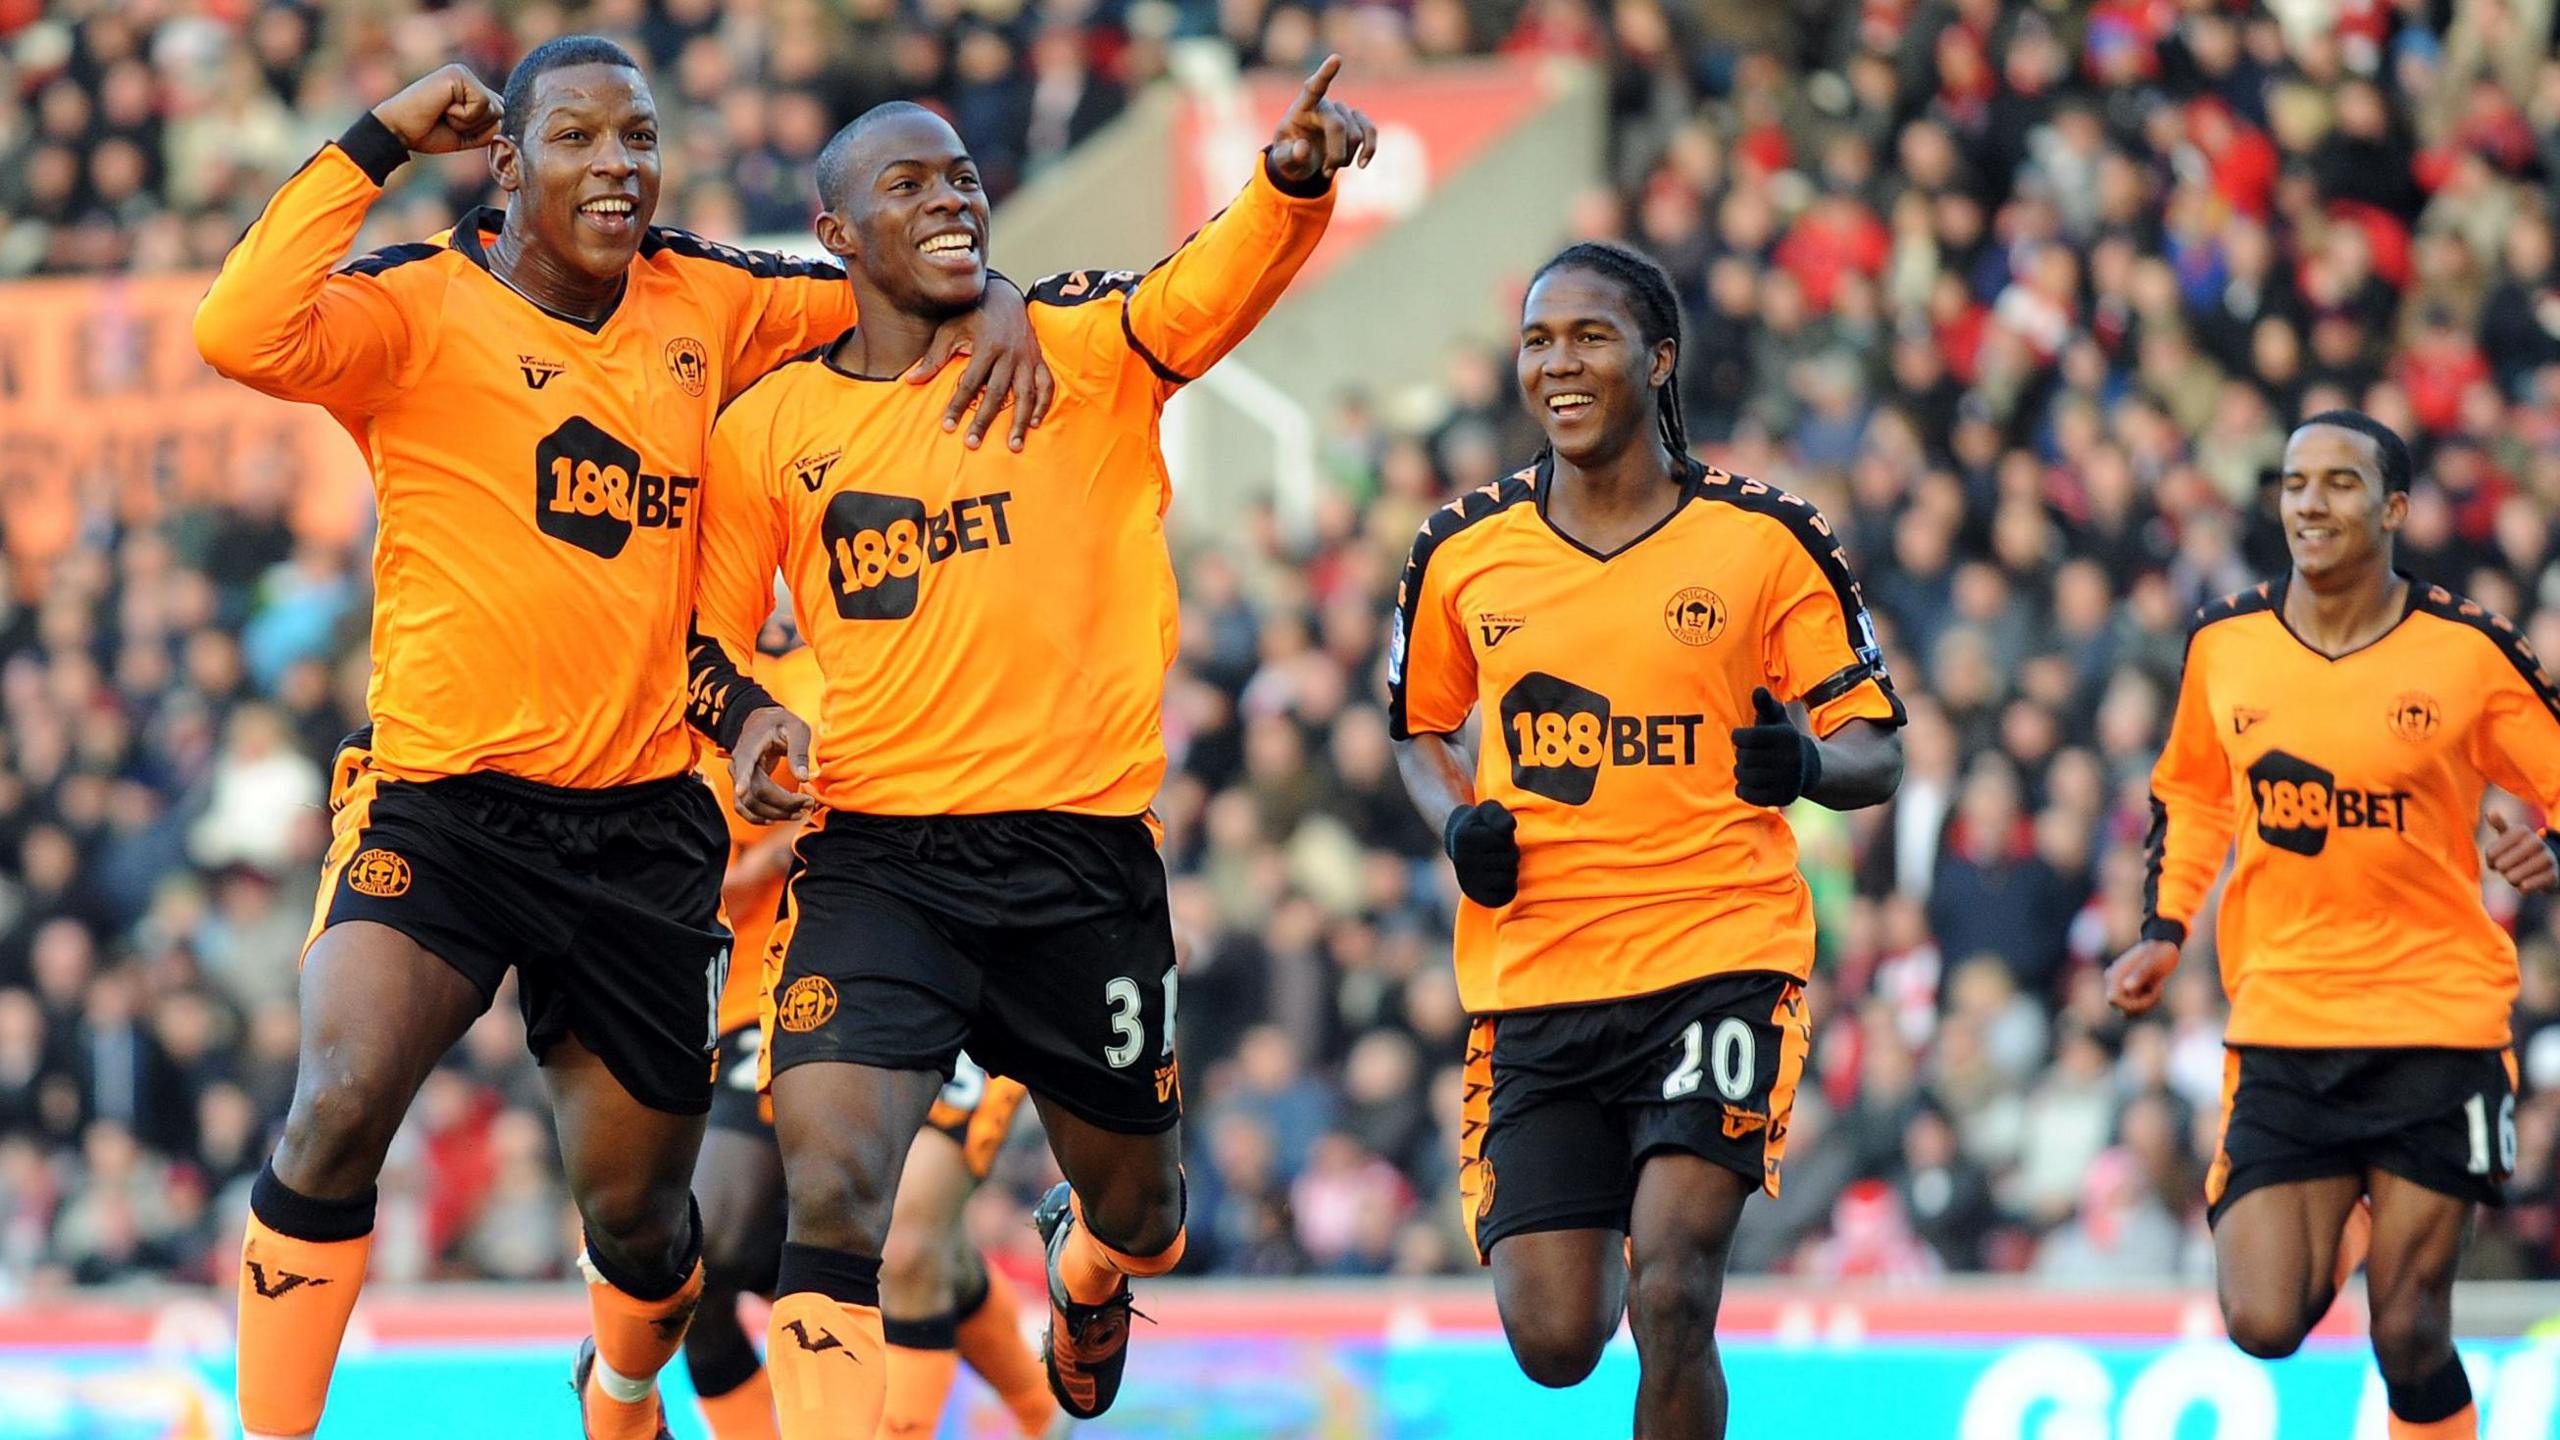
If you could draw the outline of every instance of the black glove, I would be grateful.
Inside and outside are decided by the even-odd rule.
[[[1489,909],[1509,904],[1517,894],[1520,853],[1515,836],[1517,820],[1498,800],[1484,800],[1473,806],[1454,807],[1443,825],[1444,849],[1452,861],[1463,895]]]
[[[1784,707],[1765,686],[1756,688],[1752,697],[1757,723],[1732,730],[1737,794],[1746,803],[1775,809],[1790,805],[1819,783],[1821,768],[1817,742],[1794,726]]]

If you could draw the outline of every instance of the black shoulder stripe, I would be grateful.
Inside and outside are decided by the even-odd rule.
[[[1429,561],[1439,547],[1464,530],[1513,506],[1534,501],[1536,493],[1534,468],[1459,495],[1427,517],[1416,538],[1398,588],[1389,639],[1389,695],[1388,722],[1392,738],[1411,739],[1406,716],[1405,664],[1413,607],[1418,603]]]
[[[743,270],[761,279],[842,279],[844,272],[834,265],[787,256],[772,252],[744,250],[708,241],[689,232],[671,228],[651,227],[644,237],[640,252],[645,258],[663,252],[686,258],[712,261]]]
[[[1146,272],[1089,269],[1057,273],[1036,282],[1026,296],[1026,301],[1062,307],[1085,304],[1108,297],[1131,295]],[[1177,387],[1189,384],[1193,378],[1176,371],[1151,352],[1134,333],[1125,303],[1119,315],[1123,336],[1130,349],[1143,360],[1160,381]]]
[[[1860,587],[1832,528],[1813,504],[1778,487],[1706,466],[1698,481],[1700,495],[1709,500],[1777,520],[1796,539],[1830,583],[1842,611],[1849,645],[1859,663],[1823,681],[1802,697],[1809,705],[1827,703],[1871,678],[1885,694],[1891,708],[1890,725],[1906,723],[1907,711],[1895,690],[1874,633]]]
[[[2477,631],[2492,642],[2556,720],[2560,720],[2560,689],[2530,643],[2509,620],[2468,599],[2437,585],[2421,585],[2412,581],[2412,608]]]
[[[1026,301],[1062,307],[1087,303],[1112,295],[1123,295],[1133,291],[1142,276],[1141,271],[1085,269],[1057,273],[1036,281],[1026,294]]]
[[[811,362],[822,361],[836,341],[830,340],[785,359],[720,404],[715,415],[715,424],[729,409],[745,399],[765,384],[788,372],[790,367]]]
[[[2186,937],[2186,923],[2159,915],[2159,890],[2164,866],[2170,819],[2166,805],[2155,792],[2150,795],[2151,821],[2145,841],[2144,920],[2140,930],[2141,939],[2163,940],[2182,945]]]
[[[2191,623],[2190,636],[2210,625],[2247,615],[2272,611],[2276,607],[2275,588],[2271,583],[2262,582],[2256,586],[2206,604],[2196,611]]]
[[[346,264],[339,273],[357,275],[374,276],[406,264],[428,259],[447,251],[445,246],[424,242],[414,242],[390,246],[370,252]]]

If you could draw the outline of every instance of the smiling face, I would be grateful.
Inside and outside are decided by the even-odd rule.
[[[2310,425],[2297,430],[2287,443],[2280,479],[2279,515],[2294,568],[2303,578],[2315,580],[2387,561],[2390,536],[2400,529],[2409,509],[2406,493],[2387,493],[2378,444],[2368,436],[2334,425]]]
[[[518,138],[503,136],[495,143],[492,163],[500,187],[510,195],[510,225],[568,269],[602,283],[626,271],[656,210],[661,182],[657,113],[647,83],[637,70],[622,65],[597,63],[560,66],[534,77],[531,103]]]
[[[1561,268],[1549,272],[1532,287],[1525,304],[1516,367],[1521,395],[1558,455],[1579,465],[1616,456],[1659,431],[1658,388],[1673,370],[1677,343],[1667,338],[1648,346],[1630,299],[1615,281],[1585,269]]]
[[[839,157],[821,160],[821,173],[832,182],[816,231],[821,242],[900,310],[938,320],[965,312],[978,304],[985,288],[989,208],[978,169],[954,130],[940,118],[919,108],[865,119],[829,147],[847,146]]]

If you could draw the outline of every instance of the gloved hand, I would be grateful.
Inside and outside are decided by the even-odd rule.
[[[1517,819],[1500,802],[1488,799],[1471,806],[1458,806],[1452,810],[1443,825],[1444,849],[1452,861],[1463,894],[1478,904],[1491,908],[1509,904],[1517,894],[1520,853],[1516,838]]]
[[[1738,795],[1745,803],[1776,809],[1790,805],[1819,783],[1821,771],[1819,751],[1813,738],[1795,727],[1783,706],[1764,685],[1753,692],[1756,723],[1731,731],[1735,752],[1734,770]]]

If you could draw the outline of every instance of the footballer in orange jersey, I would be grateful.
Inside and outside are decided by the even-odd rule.
[[[759,1352],[742,1325],[737,1302],[744,1293],[771,1297],[783,1240],[783,1168],[767,1104],[759,1094],[762,998],[767,987],[768,948],[799,823],[757,824],[730,811],[730,854],[723,895],[737,954],[720,1001],[720,1068],[694,1184],[703,1219],[703,1302],[683,1342],[686,1364],[713,1440],[768,1440],[777,1433],[772,1391]],[[933,1434],[959,1362],[964,1361],[995,1389],[1027,1436],[1042,1435],[1060,1419],[1040,1367],[1021,1337],[1014,1292],[961,1230],[963,1206],[989,1172],[1026,1093],[1017,1081],[988,1076],[963,1054],[913,1144],[902,1179],[881,1283],[892,1387],[881,1435],[899,1440]],[[758,655],[747,673],[780,704],[805,713],[817,712],[823,680],[812,649],[798,646]],[[704,760],[703,778],[724,801],[734,787],[725,757],[714,752]]]
[[[1612,245],[1581,244],[1542,267],[1526,299],[1517,365],[1521,393],[1551,442],[1531,469],[1455,500],[1428,520],[1412,548],[1389,637],[1390,725],[1414,801],[1441,830],[1462,891],[1455,945],[1461,999],[1475,1018],[1467,1053],[1461,1192],[1478,1255],[1492,1267],[1505,1332],[1525,1373],[1550,1387],[1581,1381],[1628,1312],[1642,1362],[1634,1433],[1657,1440],[1723,1436],[1728,1400],[1713,1338],[1728,1242],[1749,1193],[1778,1190],[1790,1111],[1810,1040],[1801,987],[1814,958],[1813,912],[1782,808],[1801,798],[1844,810],[1883,802],[1899,782],[1902,715],[1855,583],[1825,521],[1796,496],[1692,461],[1678,410],[1679,308],[1668,278],[1649,261]],[[1480,729],[1470,764],[1459,736],[1473,716]]]
[[[380,1163],[415,1089],[515,969],[528,1034],[551,1087],[569,1185],[583,1213],[594,1338],[577,1371],[586,1429],[604,1440],[648,1440],[662,1429],[653,1377],[672,1355],[699,1286],[688,1183],[711,1092],[715,1005],[729,951],[717,908],[723,843],[717,809],[694,778],[683,671],[706,441],[719,405],[778,361],[851,321],[852,296],[837,270],[714,245],[650,223],[660,187],[657,121],[647,84],[626,52],[596,37],[564,37],[529,53],[499,97],[457,65],[426,76],[366,115],[287,182],[226,260],[195,320],[197,346],[215,370],[269,394],[326,406],[367,457],[378,499],[370,727],[339,767],[330,852],[301,984],[302,1055],[284,1137],[254,1190],[240,1279],[240,1413],[250,1436],[305,1436],[319,1424],[341,1334],[365,1273]],[[466,215],[449,233],[340,264],[391,173],[411,156],[486,147],[508,207]],[[1033,346],[1010,299],[991,308],[980,348],[1028,362]]]
[[[971,453],[945,441],[893,384],[937,319],[978,299],[989,213],[975,165],[947,123],[914,105],[881,106],[844,130],[820,157],[821,242],[847,260],[864,315],[856,329],[760,382],[727,411],[714,434],[695,657],[696,720],[737,757],[741,808],[761,819],[819,805],[786,888],[765,1054],[791,1209],[768,1355],[787,1440],[867,1440],[884,1412],[880,1270],[902,1158],[963,1046],[988,1070],[1027,1084],[1065,1176],[1035,1213],[1048,1250],[1051,1327],[1044,1349],[1053,1394],[1078,1419],[1110,1406],[1126,1360],[1130,1276],[1164,1274],[1179,1260],[1184,1235],[1172,931],[1148,807],[1165,771],[1161,691],[1176,639],[1175,591],[1161,522],[1171,488],[1155,435],[1165,400],[1249,335],[1314,249],[1331,215],[1334,173],[1375,144],[1367,119],[1325,98],[1337,60],[1309,80],[1241,195],[1153,271],[1073,274],[1034,286],[1032,314],[1060,392],[1035,454]],[[809,728],[738,673],[780,567],[826,679],[811,778]],[[767,771],[786,754],[812,794],[784,791]]]
[[[2516,1151],[2509,1014],[2518,986],[2515,945],[2483,909],[2478,836],[2484,791],[2494,784],[2550,818],[2560,806],[2560,694],[2527,643],[2503,617],[2392,570],[2392,543],[2407,511],[2412,465],[2401,438],[2363,413],[2335,410],[2310,417],[2289,437],[2278,506],[2293,564],[2286,577],[2207,607],[2196,616],[2169,738],[2152,776],[2151,884],[2143,938],[2109,969],[2110,999],[2131,1015],[2153,1007],[2227,858],[2216,947],[2229,1006],[2222,1145],[2206,1179],[2223,1312],[2234,1343],[2265,1359],[2291,1354],[2328,1308],[2362,1244],[2369,1246],[2368,1304],[2395,1437],[2477,1437],[2470,1389],[2451,1342],[2451,1286],[2473,1205],[2496,1202]],[[2523,892],[2560,883],[2550,837],[2491,812],[2488,866]]]

